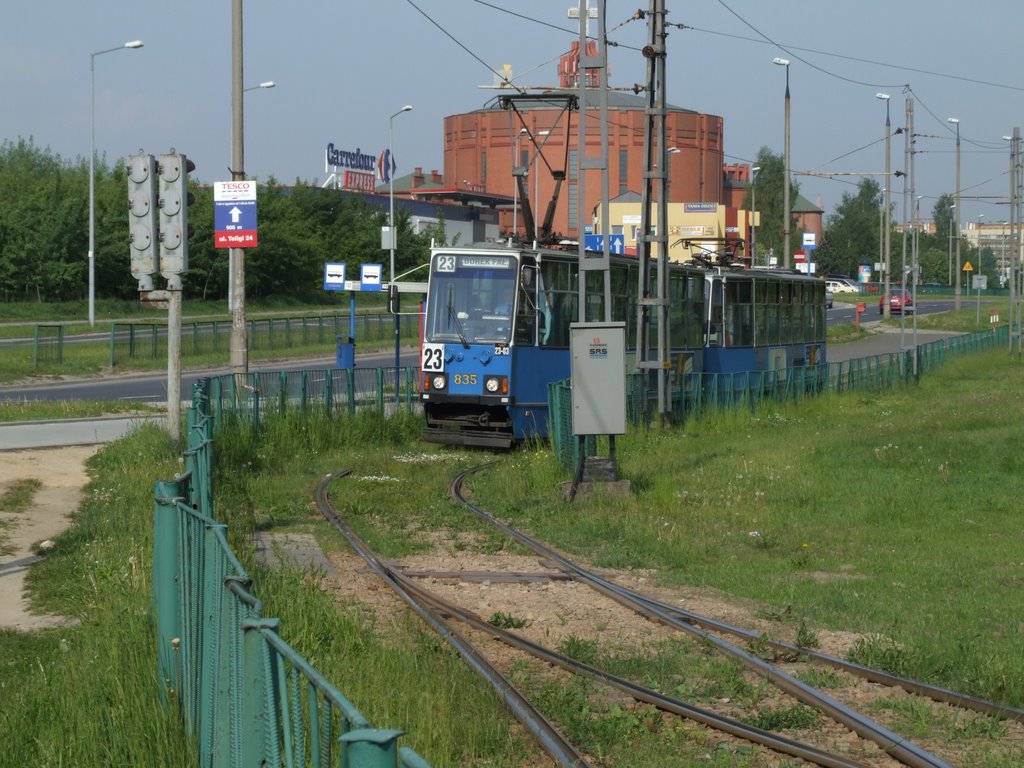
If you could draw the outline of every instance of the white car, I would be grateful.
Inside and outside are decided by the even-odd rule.
[[[860,293],[859,288],[855,285],[847,281],[833,278],[826,279],[826,288],[834,294],[839,293]]]

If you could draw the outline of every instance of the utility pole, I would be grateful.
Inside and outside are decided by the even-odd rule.
[[[645,150],[644,183],[641,205],[641,223],[637,246],[639,266],[637,341],[637,367],[656,377],[659,415],[663,421],[671,416],[670,369],[670,338],[668,294],[667,175],[667,148],[665,144],[666,105],[665,82],[665,15],[664,0],[651,0],[648,15],[648,41],[642,52],[647,59]],[[657,296],[651,296],[651,271],[652,243],[657,244]],[[652,310],[657,316],[657,343],[652,360],[650,333]],[[657,198],[657,223],[652,233],[651,220],[652,201]],[[654,183],[658,185],[656,191],[652,188]]]
[[[913,174],[913,100],[909,93],[905,101],[905,123],[904,127],[905,143],[905,160],[904,167],[906,172],[903,178],[903,204],[902,221],[903,225],[902,244],[901,271],[900,283],[905,295],[906,284],[908,224],[908,210],[909,196],[912,192]],[[901,311],[900,334],[900,346],[901,352],[905,351],[904,331],[906,311]],[[908,189],[908,178],[910,185]]]
[[[245,180],[244,163],[243,95],[243,13],[242,0],[232,0],[232,143],[231,176],[234,181]],[[229,261],[233,266],[231,277],[232,302],[229,308],[232,321],[230,337],[230,365],[236,377],[236,386],[244,383],[240,378],[248,373],[247,333],[245,315],[245,266],[244,249],[232,247],[229,251]]]

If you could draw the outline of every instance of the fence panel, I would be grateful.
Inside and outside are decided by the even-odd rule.
[[[303,765],[338,768],[377,768],[400,765],[404,768],[429,768],[429,764],[413,750],[396,746],[400,731],[373,728],[355,706],[281,637],[279,620],[262,616],[262,603],[251,593],[252,581],[230,548],[225,527],[213,518],[212,461],[215,404],[208,394],[247,391],[225,383],[236,377],[223,377],[217,385],[208,380],[196,385],[189,415],[185,473],[172,481],[157,483],[154,508],[153,604],[157,630],[158,668],[163,704],[177,701],[188,734],[197,745],[200,766],[217,768],[240,765]],[[296,376],[293,390],[292,377],[279,372],[248,379],[257,403],[283,392],[289,406],[292,391],[308,391],[318,377]],[[258,419],[258,404],[248,414]]]
[[[36,369],[48,364],[59,364],[63,363],[64,326],[55,324],[35,325],[34,336],[33,364]]]

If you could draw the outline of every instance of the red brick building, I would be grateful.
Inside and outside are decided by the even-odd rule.
[[[565,171],[552,225],[553,232],[577,238],[581,225],[576,219],[580,179],[576,177],[579,119],[586,119],[587,158],[599,152],[600,128],[597,110],[571,113],[563,109],[578,76],[578,45],[563,56],[559,66],[560,88],[545,92],[545,98],[506,111],[496,98],[492,105],[476,111],[448,116],[444,121],[444,186],[506,196],[516,196],[513,166],[526,167],[527,196],[539,198],[542,218],[556,186],[551,170]],[[666,146],[669,150],[669,200],[676,202],[706,202],[727,203],[723,170],[723,118],[669,106],[666,121]],[[645,97],[613,90],[608,93],[608,163],[609,197],[614,198],[626,192],[642,192],[644,184]],[[589,212],[598,204],[602,196],[600,171],[588,170],[585,174],[584,202]],[[513,210],[502,210],[502,229],[512,229]],[[538,158],[531,136],[543,147]],[[522,215],[516,219],[517,230],[523,231]]]

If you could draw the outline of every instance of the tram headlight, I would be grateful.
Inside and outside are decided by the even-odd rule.
[[[507,395],[508,391],[508,381],[506,376],[487,376],[484,381],[484,389],[489,394],[498,394]]]
[[[431,389],[437,391],[442,391],[446,389],[447,382],[445,374],[435,374],[429,379]]]

